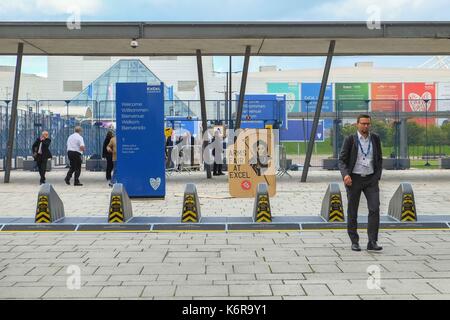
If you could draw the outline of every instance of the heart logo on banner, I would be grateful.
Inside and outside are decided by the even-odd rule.
[[[159,177],[155,179],[154,178],[150,178],[150,184],[152,188],[156,191],[159,187],[161,183],[161,178]]]
[[[414,112],[425,111],[430,109],[432,96],[430,92],[424,92],[421,96],[415,93],[410,93],[408,96],[408,101],[412,111]],[[426,104],[424,100],[428,100]]]

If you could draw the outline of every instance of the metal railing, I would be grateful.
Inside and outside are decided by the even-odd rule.
[[[436,165],[437,159],[450,156],[450,99],[437,99],[385,100],[325,100],[320,118],[324,126],[324,142],[316,142],[311,165],[320,168],[324,159],[337,157],[345,136],[356,130],[354,126],[358,113],[369,113],[373,120],[372,130],[380,135],[383,147],[384,157],[394,159],[408,158],[419,165],[425,164]],[[109,125],[115,123],[115,100],[98,101],[90,100],[19,100],[18,105],[17,126],[13,157],[26,157],[31,155],[31,146],[42,130],[48,130],[52,140],[51,151],[55,157],[66,156],[66,139],[72,133],[75,126],[80,125],[84,130],[83,135],[86,145],[86,156],[101,155],[103,141]],[[232,129],[235,118],[237,101],[207,100],[206,105],[209,124],[222,124]],[[165,101],[165,117],[183,117],[185,121],[201,121],[200,100],[184,100],[182,101]],[[288,112],[288,131],[289,121],[302,120],[312,122],[317,101],[313,100],[288,101],[290,106],[297,106],[298,110],[293,109]],[[11,110],[11,100],[0,100],[0,160],[5,158]],[[306,140],[288,141],[281,140],[287,158],[295,164],[302,164],[305,156]],[[279,118],[282,110],[278,102],[271,101],[274,105],[268,119],[258,117],[251,113],[250,103],[244,101],[243,118],[247,123],[258,122],[264,127],[265,122]]]

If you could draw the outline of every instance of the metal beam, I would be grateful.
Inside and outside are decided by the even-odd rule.
[[[301,22],[295,21],[273,22],[151,22],[153,23],[136,21],[122,22],[93,22],[83,22],[83,30],[71,30],[67,28],[66,22],[0,22],[0,38],[49,39],[129,39],[133,38],[150,39],[207,39],[272,39],[303,38],[308,39],[389,38],[411,38],[448,39],[450,35],[450,21],[381,22],[380,29],[368,29],[366,21],[318,22]]]
[[[331,65],[333,55],[335,46],[335,40],[331,40],[330,43],[326,62],[322,80],[318,101],[317,106],[315,112],[313,123],[305,159],[304,167],[302,173],[301,182],[306,182],[315,140],[317,130],[323,102]]]
[[[244,61],[243,72],[241,80],[241,85],[239,99],[237,111],[235,128],[236,130],[240,128],[242,115],[243,111],[243,106],[245,94],[249,64],[250,57],[251,51],[251,46],[246,46],[245,56]]]
[[[196,50],[197,62],[198,75],[199,89],[200,98],[201,112],[202,122],[203,146],[202,150],[203,152],[210,141],[205,140],[205,134],[208,130],[207,121],[206,101],[205,97],[204,80],[203,76],[202,57],[201,50]],[[204,164],[206,171],[208,180],[212,177],[211,174],[211,169],[209,165],[204,160]]]
[[[366,22],[221,22],[217,23],[207,22],[161,22],[157,23],[139,22],[83,22],[82,30],[69,30],[65,22],[0,22],[0,55],[16,55],[16,41],[25,42],[24,55],[100,56],[158,56],[163,55],[196,56],[195,48],[202,49],[202,56],[240,55],[244,44],[259,48],[251,55],[266,56],[324,56],[331,38],[338,42],[333,56],[376,55],[422,55],[439,56],[448,54],[448,39],[450,39],[450,22],[423,22],[381,22],[380,29],[369,29]],[[133,38],[139,38],[139,47],[134,49],[130,48],[129,41]]]
[[[12,163],[12,159],[14,143],[15,134],[17,121],[17,110],[20,81],[21,70],[23,53],[23,43],[19,41],[17,49],[17,58],[16,63],[14,85],[13,92],[13,96],[11,110],[11,116],[8,135],[7,154],[5,168],[4,183],[10,183],[10,174]]]

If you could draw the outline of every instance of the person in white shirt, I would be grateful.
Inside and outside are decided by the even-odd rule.
[[[66,185],[70,185],[70,181],[72,177],[73,173],[75,173],[74,180],[74,186],[82,186],[79,179],[81,172],[82,154],[85,150],[85,146],[83,138],[81,135],[83,129],[79,126],[76,126],[72,135],[70,135],[67,141],[67,152],[70,163],[70,168],[65,178]]]

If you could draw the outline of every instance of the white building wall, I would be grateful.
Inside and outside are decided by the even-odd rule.
[[[332,68],[329,76],[328,83],[347,82],[366,82],[370,83],[375,82],[446,82],[450,81],[450,69],[445,69],[383,68],[360,67],[352,67],[348,68]],[[246,91],[248,93],[267,93],[267,83],[274,82],[291,82],[295,83],[310,82],[320,83],[322,79],[323,69],[311,69],[309,70],[293,70],[277,71],[257,72],[249,73],[248,76]],[[241,78],[241,74],[237,74],[233,80],[233,87],[239,90]]]
[[[73,98],[79,92],[63,92],[63,81],[82,81],[83,89],[118,61],[121,57],[111,57],[109,60],[85,60],[82,56],[64,57],[53,56],[48,58],[48,78],[27,74],[21,74],[21,87],[19,93],[19,99],[48,100],[63,100]],[[436,82],[450,82],[450,69],[379,68],[359,66],[361,67],[331,68],[329,82]],[[175,94],[182,100],[199,100],[196,57],[177,57],[177,60],[154,60],[148,57],[137,57],[168,86],[173,86]],[[293,70],[254,72],[249,73],[246,90],[247,93],[266,93],[267,83],[272,82],[321,82],[323,69],[307,69],[305,70]],[[226,74],[214,74],[213,58],[204,56],[203,61],[203,66],[206,96],[207,100],[223,100],[226,83]],[[14,68],[2,67],[0,71],[0,99],[6,99],[7,91],[11,100],[14,80]],[[197,85],[194,91],[178,91],[178,81],[195,81]],[[233,74],[233,100],[240,90],[241,74]],[[122,57],[123,60],[131,57]]]
[[[113,57],[109,60],[84,60],[83,57],[48,57],[48,77],[46,93],[55,97],[55,99],[69,99],[75,96],[78,92],[63,92],[63,80],[83,81],[83,89],[121,59],[139,59],[159,78],[168,86],[173,86],[175,93],[180,99],[193,100],[198,100],[198,85],[195,91],[178,91],[178,81],[194,81],[198,83],[196,57],[179,57],[175,60],[156,60],[151,57]],[[211,77],[213,77],[212,68],[212,57],[203,57],[203,65],[205,82],[209,82]]]
[[[44,99],[44,95],[42,93],[42,85],[46,80],[46,78],[41,77],[31,74],[21,74],[19,96],[19,100],[24,100],[29,99],[33,100],[40,99]],[[0,71],[0,100],[11,100],[13,95],[14,79],[14,72],[8,71]]]

